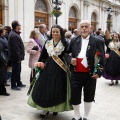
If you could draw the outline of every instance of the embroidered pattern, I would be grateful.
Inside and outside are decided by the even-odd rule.
[[[47,50],[47,54],[48,52],[49,56],[53,56],[53,55],[57,56],[61,54],[64,50],[65,48],[62,43],[61,40],[59,42],[56,47],[54,47],[53,40],[49,40],[51,41],[47,41],[46,45],[45,43],[45,47]]]

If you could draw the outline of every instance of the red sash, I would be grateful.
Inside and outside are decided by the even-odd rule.
[[[81,62],[83,59],[84,58],[77,58],[77,64],[75,68],[75,72],[89,72],[89,69],[84,66],[83,65]]]

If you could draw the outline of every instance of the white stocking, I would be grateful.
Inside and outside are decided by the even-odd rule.
[[[85,111],[84,118],[88,119],[89,114],[92,106],[92,102],[84,102],[84,109]]]
[[[80,109],[79,111],[80,107],[79,109],[80,105],[73,105],[74,111],[74,117],[76,120],[80,119]]]
[[[43,110],[41,113],[43,115],[45,115],[48,111]]]

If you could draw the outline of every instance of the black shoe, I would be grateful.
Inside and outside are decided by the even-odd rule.
[[[20,91],[21,89],[18,87],[11,87],[11,89]]]
[[[40,114],[40,118],[45,118],[46,117],[47,119],[49,112],[49,111],[45,114]]]
[[[75,118],[72,118],[72,120],[77,120]],[[82,120],[82,118],[78,119],[78,120]],[[84,119],[83,118],[83,120],[84,120]],[[86,118],[86,120],[87,120],[87,119]]]
[[[4,86],[11,86],[9,84],[5,83]]]
[[[108,85],[110,86],[114,85],[114,82],[113,82]]]
[[[0,95],[9,96],[10,96],[10,94],[6,92],[4,93],[0,93]]]
[[[116,80],[115,82],[116,86],[118,84],[118,80]]]
[[[26,85],[22,84],[21,85],[17,85],[17,87],[26,87]]]
[[[85,118],[83,118],[83,120],[88,120]]]
[[[58,114],[58,112],[53,112],[53,116],[57,116]]]

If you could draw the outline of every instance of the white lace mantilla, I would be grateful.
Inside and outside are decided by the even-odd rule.
[[[47,54],[48,52],[49,56],[57,55],[55,56],[62,55],[60,54],[64,51],[65,47],[64,48],[62,41],[61,43],[61,39],[59,42],[56,47],[54,47],[53,40],[49,40],[51,41],[47,41],[45,45],[46,50],[47,48]]]
[[[109,47],[112,51],[115,47],[116,48],[119,49],[120,47],[120,42],[112,42],[114,41],[110,42]]]

